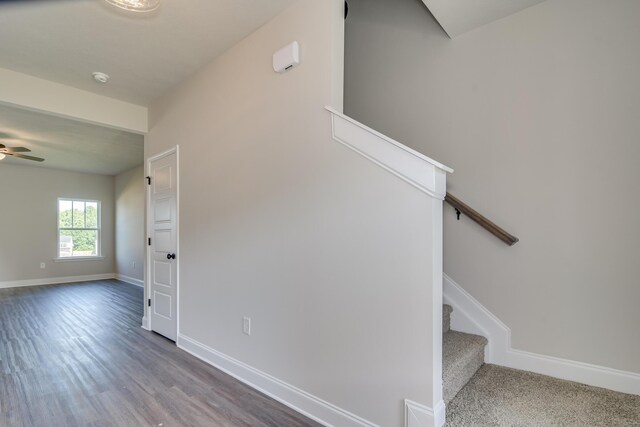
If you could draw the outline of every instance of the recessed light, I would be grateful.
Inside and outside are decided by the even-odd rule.
[[[101,72],[93,72],[92,75],[94,80],[98,83],[102,84],[106,84],[109,80],[110,79],[109,75],[106,74]]]
[[[119,8],[129,11],[134,12],[150,12],[158,8],[160,4],[160,0],[104,0],[108,3]]]

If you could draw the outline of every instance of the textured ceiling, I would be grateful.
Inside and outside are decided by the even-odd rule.
[[[466,32],[487,24],[542,2],[543,0],[422,0],[447,34],[452,38]]]
[[[0,167],[5,163],[9,164],[50,168],[108,175],[115,175],[128,170],[143,163],[144,138],[140,135],[30,111],[0,105],[0,133],[10,135],[12,139],[1,138],[0,142],[8,147],[21,146],[28,148],[33,152],[27,154],[46,159],[43,163],[7,157],[0,161]]]
[[[164,0],[160,8],[149,15],[138,15],[119,11],[102,0],[23,1],[0,1],[0,67],[31,75],[141,105],[146,105],[265,23],[290,4],[293,0]],[[112,76],[109,84],[102,86],[94,83],[90,74],[95,71],[102,71]]]

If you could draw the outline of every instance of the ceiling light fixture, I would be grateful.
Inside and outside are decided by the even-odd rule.
[[[160,0],[104,0],[108,3],[119,8],[129,11],[134,12],[150,12],[158,8],[160,4]]]
[[[96,82],[101,84],[105,84],[109,81],[110,77],[110,76],[104,73],[100,72],[93,72],[92,74],[93,78]]]

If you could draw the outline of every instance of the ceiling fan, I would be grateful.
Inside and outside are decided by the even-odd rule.
[[[10,156],[39,162],[43,162],[45,159],[40,158],[27,155],[21,153],[31,152],[31,150],[25,147],[8,147],[1,143],[0,144],[0,160],[4,159],[6,156]],[[5,139],[15,140],[20,138],[15,135],[1,131],[0,132],[0,140]]]
[[[27,155],[20,153],[30,152],[29,148],[21,147],[7,147],[0,143],[0,160],[4,159],[7,156],[11,156],[17,158],[39,162],[43,162],[45,159]]]

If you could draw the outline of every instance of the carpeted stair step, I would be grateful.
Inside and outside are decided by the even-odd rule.
[[[444,305],[443,306],[443,333],[447,333],[450,329],[451,319],[451,313],[453,310],[451,306],[446,304]]]
[[[484,349],[487,343],[487,338],[480,336],[450,330],[443,334],[443,379],[444,399],[445,403],[449,403],[484,363]]]

